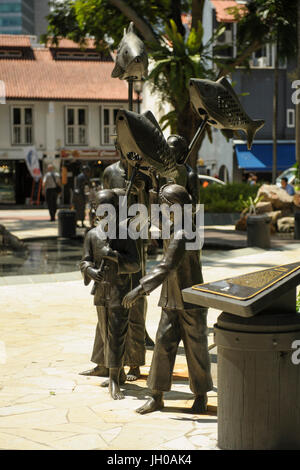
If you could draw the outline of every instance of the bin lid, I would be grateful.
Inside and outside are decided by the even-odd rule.
[[[263,224],[270,223],[271,221],[271,217],[264,214],[260,214],[262,215],[249,215],[247,218],[247,224]]]
[[[223,312],[217,319],[217,327],[221,328],[225,330],[245,332],[251,333],[254,332],[268,332],[272,333],[279,332],[300,331],[300,313],[274,313],[276,314],[268,313],[261,313],[253,317],[245,318]]]

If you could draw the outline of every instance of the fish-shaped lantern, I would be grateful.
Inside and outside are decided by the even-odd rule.
[[[133,167],[138,162],[141,168],[153,168],[162,176],[171,178],[175,180],[178,174],[175,155],[165,139],[160,127],[151,111],[147,111],[141,114],[122,109],[118,111],[116,118],[117,140],[122,153],[125,157],[128,163]]]
[[[115,65],[111,75],[114,78],[118,78],[122,80],[126,80],[130,79],[135,80],[142,80],[147,77],[148,71],[148,58],[144,44],[138,36],[134,33],[133,22],[131,22],[127,31],[124,28],[124,35],[118,47],[117,52]]]
[[[198,79],[194,78],[190,79],[190,95],[191,101],[196,111],[203,120],[206,117],[209,124],[219,129],[228,131],[243,130],[247,136],[247,146],[250,151],[255,134],[258,130],[262,128],[265,122],[264,120],[252,120],[245,112],[237,96],[232,87],[225,77],[223,77],[216,81],[212,81],[207,79]]]

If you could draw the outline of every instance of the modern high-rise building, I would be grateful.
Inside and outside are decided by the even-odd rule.
[[[45,18],[49,12],[48,0],[0,0],[0,34],[27,34],[40,36],[40,34],[45,33],[47,29],[47,22]]]

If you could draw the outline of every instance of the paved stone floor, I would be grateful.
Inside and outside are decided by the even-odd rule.
[[[165,394],[165,409],[142,417],[134,411],[147,399],[146,379],[151,361],[152,351],[148,349],[146,364],[142,369],[143,377],[136,382],[124,385],[126,398],[120,402],[111,400],[107,390],[100,387],[103,378],[79,376],[79,372],[92,366],[89,360],[93,343],[96,315],[89,288],[84,285],[79,272],[37,276],[18,276],[3,278],[0,290],[0,449],[37,450],[90,450],[94,449],[121,450],[178,450],[217,449],[217,348],[210,349],[214,387],[209,396],[209,413],[204,415],[189,414],[189,409],[193,398],[188,386],[186,362],[182,345],[178,349],[172,392]],[[300,244],[287,244],[283,247],[270,250],[248,248],[229,251],[210,252],[202,257],[204,281],[216,280],[261,269],[278,264],[285,264],[300,259]],[[154,339],[160,314],[157,304],[160,289],[156,289],[149,298],[147,321],[148,332]],[[44,226],[34,229],[34,223],[22,230],[24,223],[16,220],[15,225],[11,220],[10,229],[26,238],[25,232],[31,231],[31,236],[37,236],[41,231],[48,237],[55,228],[44,219]],[[209,334],[209,344],[213,344],[213,326],[220,312],[209,308],[208,320]],[[8,227],[8,221],[1,220]],[[45,217],[45,212],[38,216]]]

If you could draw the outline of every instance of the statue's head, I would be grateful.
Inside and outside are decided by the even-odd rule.
[[[191,199],[188,193],[184,187],[177,184],[169,183],[161,187],[159,194],[159,200],[161,207],[161,211],[164,221],[168,221],[173,224],[176,216],[181,220],[184,215],[183,212],[183,208],[185,204],[191,205]]]
[[[110,204],[114,206],[116,208],[118,205],[118,196],[114,190],[108,189],[104,189],[99,191],[98,191],[96,195],[96,203],[97,207],[102,204]]]
[[[175,184],[169,183],[171,184],[166,184],[162,186],[159,192],[159,199],[161,204],[166,204],[170,206],[174,204],[179,204],[180,206],[184,206],[184,204],[191,204],[191,199],[189,194],[186,189],[182,186]]]
[[[185,138],[179,135],[173,134],[168,137],[167,142],[173,153],[175,157],[177,164],[183,164],[187,155],[188,151],[188,145]]]

